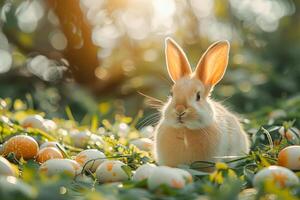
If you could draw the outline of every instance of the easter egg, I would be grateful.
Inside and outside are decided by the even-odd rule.
[[[293,146],[289,146],[281,150],[279,154],[278,155],[278,165],[294,170],[300,170],[300,146],[296,145],[291,145]]]
[[[132,144],[139,148],[140,150],[147,151],[151,151],[153,146],[153,141],[151,139],[147,138],[139,138],[141,139],[137,139],[130,142]]]
[[[186,184],[185,177],[184,179],[183,173],[178,173],[178,169],[171,168],[171,167],[164,166],[160,166],[156,168],[155,168],[150,176],[149,175],[148,182],[148,186],[151,190],[155,189],[161,185],[166,185],[170,187],[179,189],[184,187]]]
[[[129,178],[126,172],[123,170],[122,166],[126,166],[123,162],[119,161],[109,160],[107,160],[102,163],[99,166],[96,171],[96,176],[99,182],[101,183],[114,182],[118,182],[128,180]]]
[[[140,132],[141,136],[145,138],[149,138],[153,136],[154,136],[154,130],[155,130],[153,126],[146,126],[144,127],[140,130]]]
[[[187,171],[183,169],[176,168],[172,168],[175,170],[184,178],[186,183],[190,183],[193,182],[193,179],[191,174]]]
[[[283,136],[281,137],[285,137],[290,143],[295,144],[300,144],[300,132],[297,128],[293,127],[292,127],[288,129],[285,129],[282,125],[282,128],[281,126],[278,132]]]
[[[103,145],[104,143],[104,142],[101,136],[95,134],[91,134],[90,138],[91,142],[97,145]]]
[[[295,173],[294,173],[290,170],[284,167],[278,166],[270,166],[261,170],[256,174],[255,175],[253,179],[253,183],[254,187],[259,188],[260,185],[266,181],[270,181],[274,182],[276,186],[281,187],[286,187],[294,185],[299,183],[299,180]]]
[[[59,150],[63,149],[63,148],[58,142],[52,141],[47,141],[49,142],[45,142],[40,146],[40,150],[41,149],[48,147],[53,147]]]
[[[0,156],[0,175],[11,176],[15,176],[15,173],[12,167],[12,166],[9,161],[4,158],[5,157]]]
[[[105,161],[106,156],[100,151],[96,149],[88,149],[83,151],[78,154],[77,155],[75,159],[83,168],[85,165],[85,169],[88,169],[92,171],[93,172],[95,172],[97,168],[101,163]],[[94,160],[95,159],[97,160]],[[93,160],[95,161],[92,161]]]
[[[68,159],[50,159],[45,162],[40,166],[39,171],[42,173],[44,173],[49,176],[53,176],[59,174],[66,174],[72,177],[73,177],[81,172],[81,167],[76,161]]]
[[[44,125],[47,131],[52,131],[56,129],[57,129],[57,125],[56,124],[53,120],[45,119],[44,121]]]
[[[44,123],[44,118],[42,116],[38,115],[29,115],[31,116],[27,116],[22,122],[21,125],[25,128],[32,127],[30,128],[35,128],[45,131],[47,131],[47,129]]]
[[[7,141],[5,142],[4,146],[4,150],[3,154],[6,155],[7,155],[10,153],[14,153],[17,159],[18,159],[22,157],[26,160],[34,158],[37,154],[39,149],[37,142],[32,137],[24,135],[18,135],[11,138]]]
[[[146,164],[142,165],[138,168],[134,174],[132,179],[135,181],[141,181],[148,178],[152,173],[153,171],[157,166],[153,164]]]
[[[127,124],[122,122],[122,123],[117,124],[117,122],[113,127],[113,132],[117,134],[118,136],[122,138],[126,137],[129,133],[130,132],[130,128]]]
[[[39,151],[37,155],[36,160],[40,163],[44,163],[46,161],[50,159],[59,158],[63,158],[63,156],[61,152],[56,148],[52,147],[46,147],[40,150]]]
[[[71,139],[74,145],[75,146],[79,148],[85,148],[87,145],[88,141],[89,141],[91,136],[91,132],[87,130],[83,130],[85,131],[79,131],[81,132],[75,131],[71,132],[70,137],[71,135]]]

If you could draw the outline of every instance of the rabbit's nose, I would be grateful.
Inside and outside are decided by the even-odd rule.
[[[175,110],[176,114],[180,116],[184,115],[185,113],[186,107],[183,105],[176,105]]]

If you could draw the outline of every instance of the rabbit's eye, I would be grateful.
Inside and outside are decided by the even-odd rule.
[[[173,92],[171,90],[169,93],[170,98],[171,97],[173,97]]]
[[[199,101],[200,99],[200,92],[197,92],[196,95],[196,101]]]

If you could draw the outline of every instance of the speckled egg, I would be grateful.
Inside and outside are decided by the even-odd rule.
[[[0,175],[11,176],[15,176],[15,172],[12,166],[8,160],[1,156],[0,157]]]
[[[56,148],[52,147],[46,147],[40,150],[39,151],[36,158],[36,161],[40,163],[44,163],[46,161],[51,159],[58,158],[62,159],[63,157],[62,153]]]
[[[75,159],[83,168],[85,165],[85,169],[88,169],[92,171],[93,172],[95,172],[97,168],[101,163],[105,161],[106,156],[100,151],[96,149],[88,149],[83,151],[78,154],[77,155]],[[98,159],[94,161],[91,161],[95,159]]]
[[[45,131],[47,131],[47,129],[44,123],[44,118],[42,116],[38,115],[29,115],[31,116],[27,116],[22,122],[21,125],[25,128],[32,127],[30,128],[35,128]]]
[[[132,179],[135,181],[141,181],[148,178],[152,173],[153,171],[157,166],[153,164],[146,164],[142,165],[138,168],[134,174]]]
[[[3,153],[4,155],[8,155],[10,153],[14,153],[17,159],[21,158],[22,157],[26,160],[35,158],[37,154],[39,149],[38,144],[35,140],[35,139],[29,136],[23,135],[18,135],[11,138],[7,141],[4,144],[4,149]]]
[[[263,182],[268,181],[272,181],[279,187],[286,187],[294,185],[299,183],[299,180],[295,173],[288,169],[284,167],[278,166],[270,166],[261,170],[255,175],[253,179],[253,183],[254,187],[259,188],[259,187]]]
[[[40,166],[39,170],[41,173],[45,173],[46,175],[51,176],[59,174],[66,174],[72,177],[80,173],[82,168],[81,167],[76,161],[68,159],[50,159],[45,162]]]
[[[140,150],[147,151],[151,151],[153,146],[153,141],[151,139],[147,138],[138,138],[140,139],[136,139],[130,142],[132,144],[139,148]]]
[[[170,186],[170,187],[179,189],[184,187],[186,185],[186,181],[184,177],[183,173],[178,173],[178,169],[171,168],[171,167],[164,166],[160,166],[156,168],[155,168],[150,176],[149,175],[148,182],[148,186],[151,190],[155,189],[161,185],[165,185]]]
[[[111,160],[107,160],[102,163],[99,166],[96,171],[96,176],[99,182],[101,183],[114,182],[118,182],[128,180],[129,178],[127,174],[123,169],[122,166],[126,166],[123,162],[119,161]]]
[[[278,165],[294,170],[300,170],[300,146],[296,145],[291,145],[293,146],[289,146],[281,150],[278,156]]]

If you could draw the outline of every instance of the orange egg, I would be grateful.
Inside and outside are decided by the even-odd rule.
[[[63,156],[61,152],[57,149],[53,147],[46,147],[42,149],[38,152],[36,159],[39,163],[43,163],[48,160],[50,159],[57,158],[63,158]]]
[[[34,158],[37,154],[39,149],[38,144],[32,137],[24,135],[18,135],[11,138],[7,141],[5,142],[3,152],[4,155],[8,155],[10,153],[14,153],[17,159],[21,158],[22,157],[26,160]]]
[[[278,165],[288,168],[292,170],[299,170],[300,168],[300,146],[298,145],[291,145],[281,150],[278,155]]]

